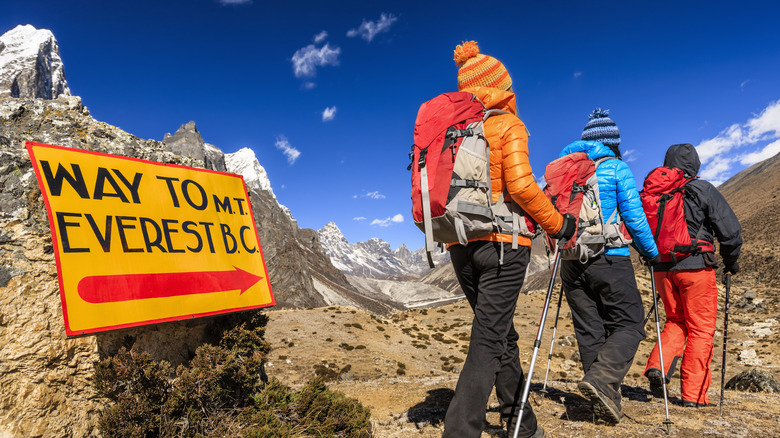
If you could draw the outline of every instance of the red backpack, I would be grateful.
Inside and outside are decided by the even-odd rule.
[[[644,211],[658,248],[661,262],[671,262],[676,263],[692,254],[703,252],[715,252],[711,242],[699,239],[703,225],[699,227],[695,238],[691,238],[685,217],[684,200],[686,196],[693,196],[691,192],[686,191],[686,185],[695,178],[686,178],[682,170],[663,166],[651,171],[646,178],[640,195]]]
[[[517,235],[533,236],[533,225],[523,218],[524,213],[506,193],[493,203],[490,172],[490,150],[484,134],[484,121],[491,116],[506,113],[500,110],[488,110],[476,96],[467,92],[453,92],[442,94],[422,104],[418,112],[414,133],[414,144],[411,151],[412,213],[414,222],[425,234],[429,265],[433,267],[431,254],[436,242],[468,244],[468,240],[495,232],[499,232],[513,235],[512,246],[517,248]]]
[[[608,248],[624,246],[632,242],[617,208],[605,219],[601,206],[596,170],[602,162],[616,157],[604,157],[594,161],[584,152],[574,152],[559,158],[548,164],[545,170],[546,185],[544,192],[561,214],[569,213],[578,218],[578,223],[574,234],[561,249],[561,258],[565,260],[579,260],[582,264],[601,254]]]

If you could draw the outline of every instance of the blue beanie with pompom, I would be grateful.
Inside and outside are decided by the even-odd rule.
[[[581,138],[583,140],[597,141],[609,147],[616,152],[620,143],[620,136],[618,128],[614,121],[609,118],[609,110],[603,110],[597,107],[589,116],[589,120],[584,129]]]

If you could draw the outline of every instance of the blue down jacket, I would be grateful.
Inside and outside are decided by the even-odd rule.
[[[657,255],[658,251],[644,212],[633,174],[627,164],[618,159],[603,161],[596,171],[599,187],[602,212],[606,221],[617,207],[620,214],[635,244],[643,256],[653,258]],[[564,148],[560,155],[561,157],[574,152],[585,152],[593,161],[605,157],[615,157],[614,152],[608,147],[599,142],[593,141],[575,141]],[[630,252],[628,246],[617,248],[611,248],[605,251],[606,255],[629,256]]]

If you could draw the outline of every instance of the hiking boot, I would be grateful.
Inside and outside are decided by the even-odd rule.
[[[545,436],[545,432],[542,426],[538,424],[535,432],[531,435],[526,438],[542,438]],[[511,428],[507,430],[509,436],[513,436],[513,428]]]
[[[591,401],[596,418],[604,421],[610,424],[615,424],[619,423],[622,417],[622,413],[620,409],[610,398],[605,395],[589,382],[581,381],[578,385],[579,391],[587,398]]]
[[[648,370],[645,374],[649,382],[649,386],[650,390],[654,397],[659,398],[664,398],[664,377],[661,371],[653,368]]]
[[[708,406],[708,404],[695,402],[686,400],[682,400],[682,406],[685,407],[690,407],[699,408]]]

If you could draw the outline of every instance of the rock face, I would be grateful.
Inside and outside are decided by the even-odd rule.
[[[54,100],[0,98],[0,388],[0,437],[64,436],[91,436],[97,434],[97,417],[105,401],[98,399],[91,385],[94,361],[114,353],[122,346],[147,351],[156,359],[164,359],[176,364],[189,360],[198,346],[211,341],[217,327],[229,324],[233,315],[167,323],[67,339],[65,335],[55,261],[46,211],[24,142],[31,141],[102,152],[148,160],[226,171],[225,158],[221,151],[203,141],[194,124],[186,124],[165,142],[141,139],[105,123],[94,121],[78,97],[62,95]],[[299,229],[288,210],[278,204],[272,192],[253,182],[257,175],[250,175],[248,189],[261,244],[278,308],[299,308],[338,304],[355,306],[377,313],[386,313],[394,308],[385,296],[367,297],[358,292],[324,254],[316,232]],[[227,159],[233,169],[262,169],[252,153],[249,163]]]
[[[60,57],[57,42],[50,30],[38,30],[29,25],[21,25],[0,36],[0,98],[5,97],[54,99],[61,95],[70,96],[70,90],[65,79],[63,63]]]

